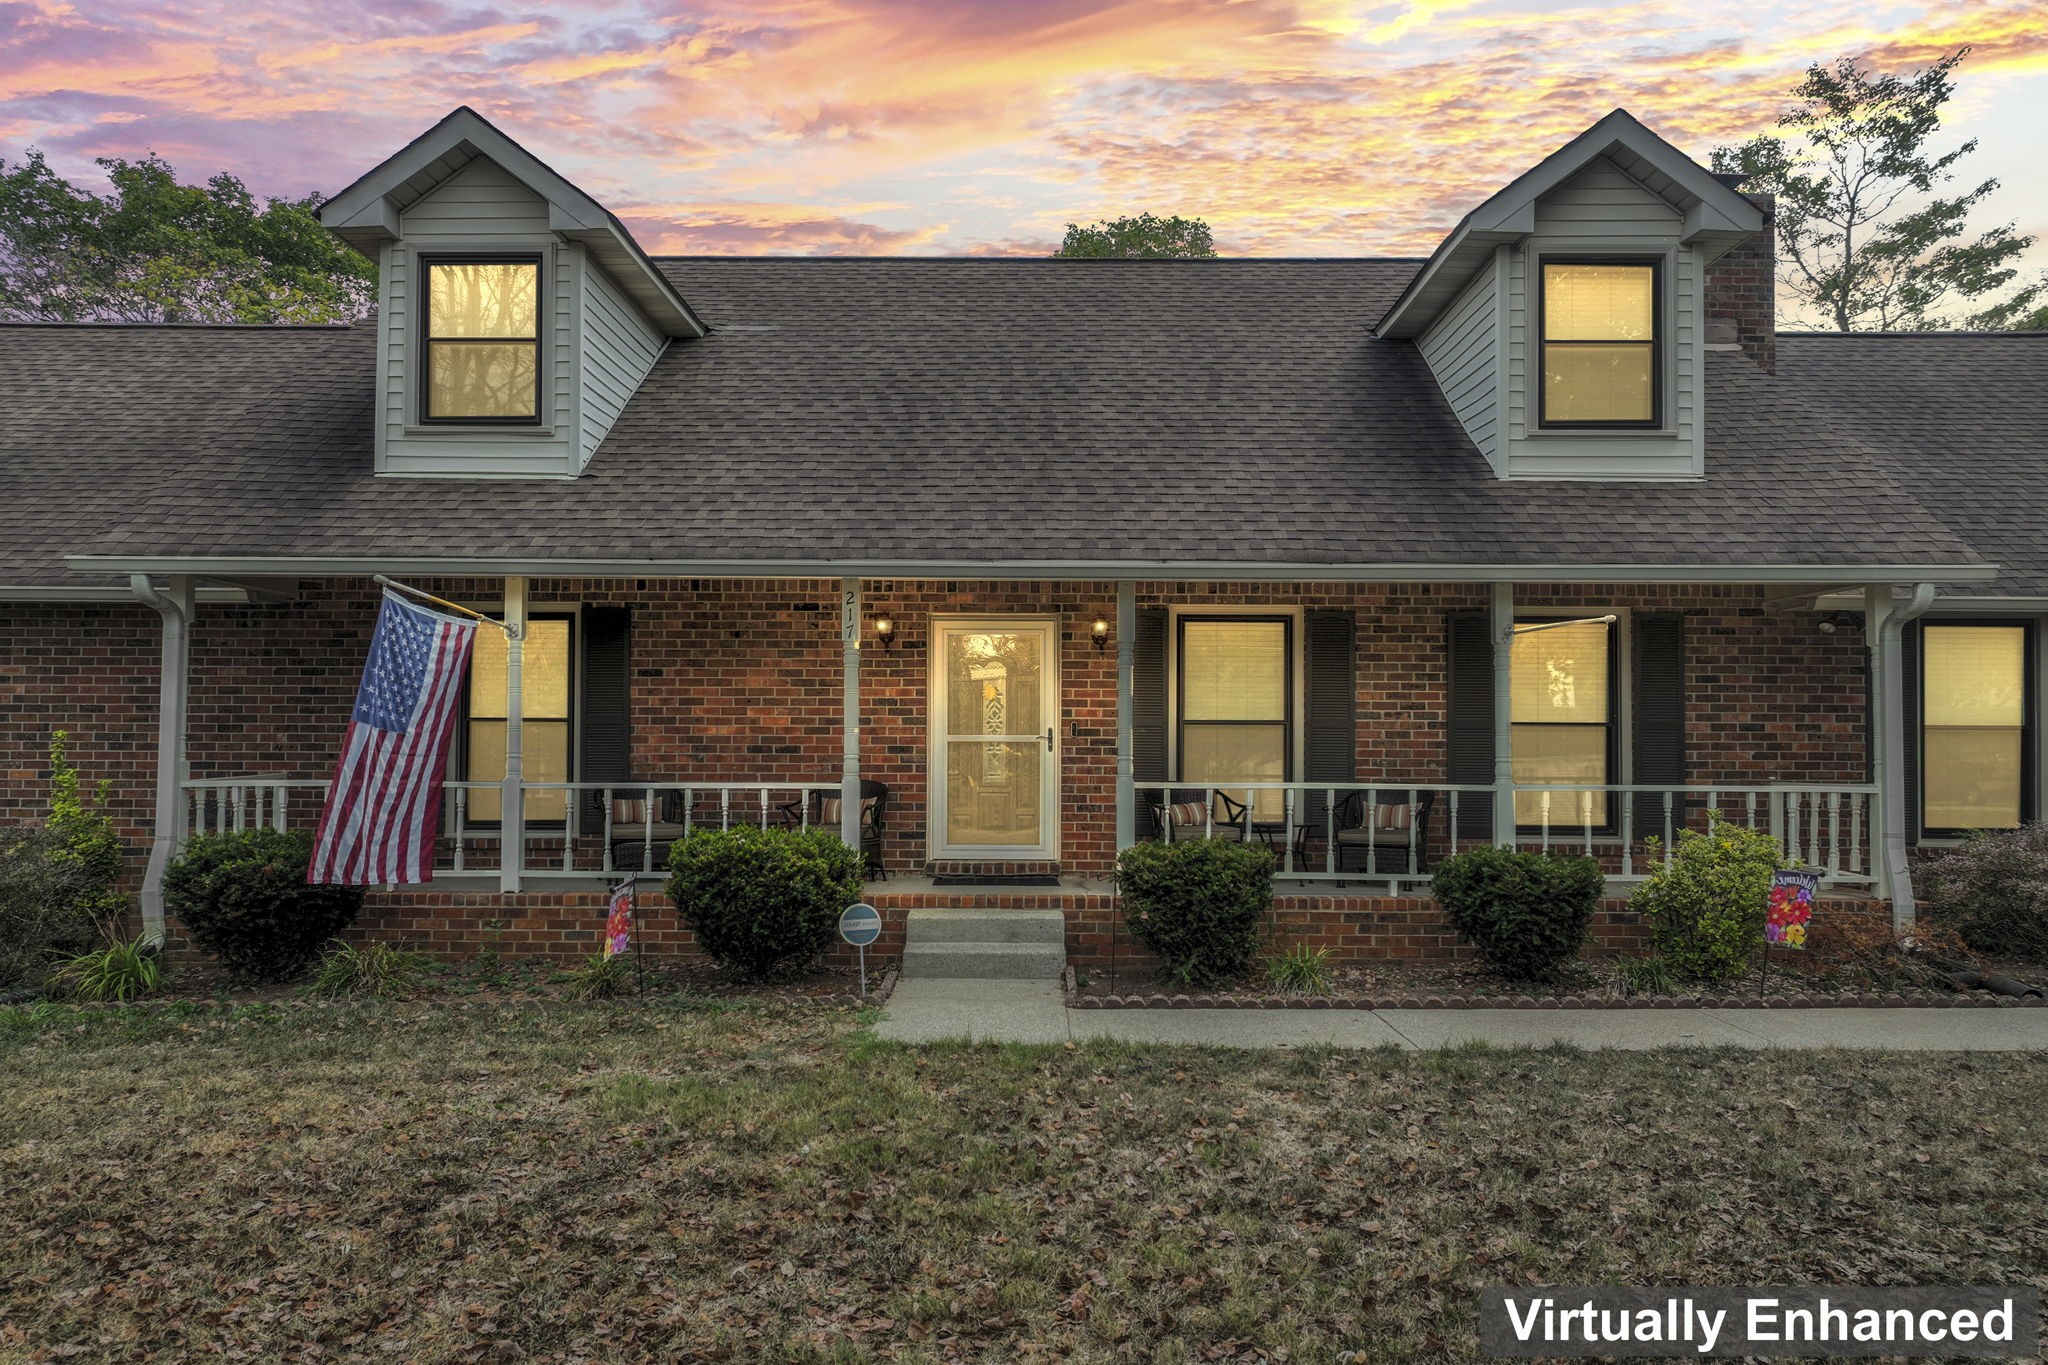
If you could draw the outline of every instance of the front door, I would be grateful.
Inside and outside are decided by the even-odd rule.
[[[1038,617],[934,617],[931,684],[930,838],[932,858],[1031,861],[1050,860],[1056,856],[1057,768],[1057,621]]]

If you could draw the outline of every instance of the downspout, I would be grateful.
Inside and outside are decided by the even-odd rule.
[[[169,863],[183,842],[183,787],[186,765],[186,724],[190,636],[193,596],[189,578],[171,578],[168,592],[160,592],[145,574],[131,575],[130,584],[134,597],[159,612],[162,622],[154,830],[139,899],[145,945],[160,950],[167,936],[162,883]]]
[[[1867,589],[1872,610],[1885,606],[1871,645],[1877,654],[1873,671],[1880,688],[1880,727],[1875,764],[1883,815],[1883,863],[1895,930],[1911,926],[1918,911],[1907,850],[1908,795],[1905,790],[1904,758],[1907,718],[1904,713],[1903,628],[1926,612],[1935,600],[1935,585],[1925,582],[1914,585],[1911,598],[1902,603],[1891,600],[1889,587]]]

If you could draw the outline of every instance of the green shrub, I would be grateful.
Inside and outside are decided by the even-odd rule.
[[[394,948],[385,943],[375,942],[361,946],[339,942],[320,962],[310,986],[315,993],[329,996],[362,995],[385,999],[409,997],[419,989],[423,977],[435,966],[427,954]]]
[[[1679,831],[1669,864],[1659,862],[1659,840],[1647,840],[1654,871],[1631,895],[1630,908],[1643,916],[1649,928],[1651,949],[1680,976],[1707,982],[1729,981],[1748,971],[1763,933],[1773,875],[1783,861],[1777,839],[1715,818],[1709,832]]]
[[[2048,824],[2035,823],[2014,830],[1971,833],[1962,846],[1929,862],[1920,887],[1929,904],[1928,919],[1954,928],[1971,949],[1996,957],[2048,962]]]
[[[863,879],[860,852],[842,843],[834,831],[743,828],[698,831],[671,846],[668,894],[702,949],[716,961],[758,978],[806,964],[833,941],[839,915],[859,898]]]
[[[578,1000],[597,1000],[617,998],[634,990],[633,972],[625,955],[604,956],[600,952],[564,974],[568,996]]]
[[[1485,846],[1443,859],[1432,878],[1431,889],[1458,935],[1476,948],[1480,961],[1511,979],[1540,980],[1550,978],[1584,946],[1605,881],[1597,860],[1584,856],[1553,856]]]
[[[1314,995],[1325,995],[1330,992],[1331,978],[1328,964],[1329,952],[1328,948],[1313,948],[1307,945],[1298,945],[1294,948],[1269,956],[1264,963],[1266,984],[1270,990],[1283,993]]]
[[[312,832],[257,829],[195,836],[167,869],[164,880],[165,907],[183,923],[200,947],[218,959],[236,980],[252,983],[284,981],[296,976],[316,959],[323,945],[354,921],[364,900],[361,887],[306,883]]]
[[[1272,899],[1274,856],[1266,847],[1216,840],[1193,840],[1181,842],[1137,844],[1119,854],[1116,873],[1125,921],[1136,940],[1164,961],[1168,977],[1177,984],[1200,987],[1240,980],[1250,971]]]
[[[161,961],[155,947],[139,939],[116,943],[69,958],[51,977],[48,988],[53,996],[88,1002],[125,1002],[155,993],[161,985]]]
[[[103,781],[89,798],[66,753],[66,732],[57,731],[50,742],[51,782],[49,814],[43,824],[0,831],[0,990],[41,984],[54,963],[91,949],[97,939],[113,937],[131,899],[117,888],[123,869],[123,848],[106,808],[108,785]]]

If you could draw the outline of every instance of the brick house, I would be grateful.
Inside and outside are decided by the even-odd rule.
[[[832,823],[871,851],[884,915],[933,903],[1064,908],[1077,961],[1107,951],[1116,850],[1142,838],[1241,838],[1275,849],[1289,930],[1355,954],[1424,954],[1448,947],[1425,880],[1447,852],[1488,842],[1595,852],[1622,894],[1672,832],[1720,815],[1777,831],[1844,896],[1910,918],[1912,849],[2035,816],[2041,736],[2035,680],[2048,587],[2038,502],[2048,339],[2020,336],[1807,336],[1774,330],[1770,205],[1747,198],[1618,110],[1471,211],[1427,259],[1115,261],[647,257],[618,219],[466,108],[366,174],[324,208],[327,225],[381,266],[378,315],[358,327],[0,326],[15,409],[0,436],[0,799],[10,820],[40,809],[49,732],[65,728],[88,775],[112,777],[150,932],[163,932],[160,867],[190,830],[312,820],[348,714],[384,574],[506,620],[517,634],[479,631],[432,885],[375,892],[363,930],[446,949],[587,952],[609,880],[645,876],[646,939],[688,943],[657,895],[665,845],[680,829],[739,821]]]

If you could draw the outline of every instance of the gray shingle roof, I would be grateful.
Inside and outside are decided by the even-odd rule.
[[[1900,481],[2002,571],[1996,583],[1957,588],[1971,595],[2048,596],[2048,334],[1779,334],[1779,377],[1807,402],[1825,410],[1831,423],[1878,451]]]
[[[572,482],[380,480],[371,477],[372,337],[363,330],[0,327],[0,364],[21,403],[0,433],[0,583],[64,581],[62,554],[740,560],[1067,561],[1395,564],[1833,565],[1973,562],[1972,552],[1845,423],[1817,407],[1810,384],[1771,379],[1734,353],[1710,356],[1708,479],[1684,484],[1505,483],[1494,478],[1449,411],[1412,343],[1373,340],[1367,332],[1418,266],[1414,260],[1144,262],[787,258],[669,258],[660,264],[715,330],[706,340],[674,343],[581,478]]]

